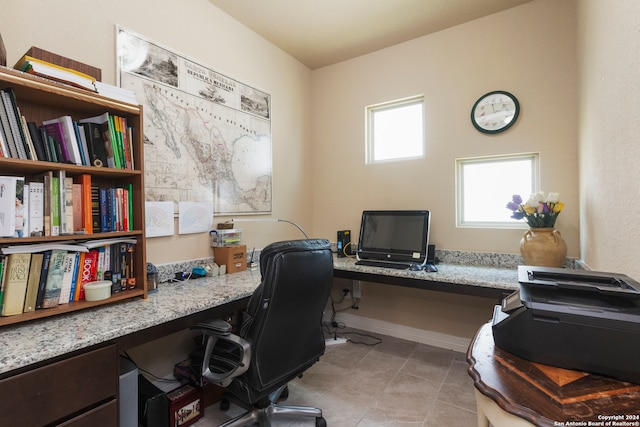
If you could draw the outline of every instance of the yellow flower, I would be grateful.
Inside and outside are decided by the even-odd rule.
[[[559,202],[555,203],[552,209],[553,212],[555,213],[559,213],[563,210],[564,206],[564,204],[565,203],[557,201]]]
[[[536,213],[537,211],[535,207],[532,207],[527,204],[525,204],[524,207],[525,213],[529,215],[532,215]]]

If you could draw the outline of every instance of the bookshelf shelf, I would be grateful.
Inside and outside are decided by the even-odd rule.
[[[28,244],[47,243],[71,243],[75,241],[82,241],[112,238],[127,238],[136,240],[133,256],[134,273],[136,284],[134,289],[114,293],[110,298],[100,301],[78,301],[16,315],[0,317],[0,327],[6,326],[109,304],[133,298],[147,298],[146,271],[146,250],[144,224],[144,193],[143,120],[142,107],[115,100],[84,90],[75,88],[9,68],[0,66],[0,89],[12,88],[15,94],[20,112],[28,120],[40,124],[46,120],[66,115],[71,116],[74,121],[90,117],[98,116],[106,112],[126,118],[127,124],[133,128],[133,138],[132,149],[133,169],[120,169],[0,157],[0,175],[24,176],[26,180],[37,180],[46,172],[64,171],[67,177],[74,177],[86,174],[91,175],[91,183],[106,187],[129,187],[132,192],[132,203],[133,229],[128,231],[104,232],[37,237],[5,238],[0,237],[0,247]]]

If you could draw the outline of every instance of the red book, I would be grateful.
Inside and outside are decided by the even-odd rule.
[[[86,253],[83,253],[84,257],[81,259],[79,275],[81,279],[80,284],[77,288],[78,294],[78,300],[85,300],[84,289],[84,284],[97,280],[97,272],[98,254],[98,250],[93,249]]]

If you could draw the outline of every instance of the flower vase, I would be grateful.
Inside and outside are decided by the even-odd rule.
[[[567,251],[566,243],[562,237],[560,232],[552,227],[546,228],[531,228],[525,233],[520,242],[520,251],[526,265],[542,266],[549,267],[562,267],[565,263]]]

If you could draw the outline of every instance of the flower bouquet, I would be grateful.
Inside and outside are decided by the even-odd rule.
[[[525,204],[520,195],[513,195],[512,200],[505,206],[513,212],[511,218],[518,220],[524,219],[531,228],[550,228],[554,227],[557,217],[564,208],[564,204],[559,199],[559,193],[549,193],[546,198],[543,191],[532,194]]]

